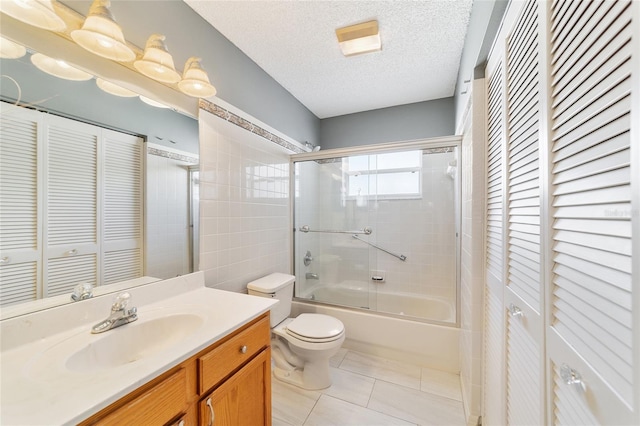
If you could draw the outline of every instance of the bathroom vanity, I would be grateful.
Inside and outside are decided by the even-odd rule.
[[[1,424],[180,424],[184,425],[271,424],[271,377],[269,311],[274,301],[264,298],[205,288],[201,272],[131,289],[131,306],[136,306],[139,320],[99,334],[90,334],[91,326],[108,314],[114,295],[106,296],[0,321],[2,339],[0,420]]]
[[[106,408],[80,424],[116,425],[127,424],[180,425],[211,424],[222,425],[250,424],[255,425],[270,424],[271,414],[271,399],[269,329],[269,314],[265,313],[237,331],[224,338]]]

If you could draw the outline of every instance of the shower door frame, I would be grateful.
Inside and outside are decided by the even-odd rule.
[[[461,231],[462,201],[461,197],[462,181],[462,136],[448,136],[441,137],[399,142],[366,145],[344,148],[330,149],[291,155],[289,167],[290,173],[290,226],[293,231],[290,236],[291,264],[291,274],[296,275],[295,233],[297,232],[295,225],[295,187],[296,183],[295,170],[295,163],[306,161],[322,160],[359,155],[367,155],[415,150],[454,147],[458,149],[455,194],[456,206],[455,231],[456,279],[455,322],[443,322],[424,318],[412,317],[392,313],[375,311],[356,307],[349,307],[297,297],[294,290],[293,301],[313,304],[324,305],[351,310],[369,312],[376,315],[398,318],[406,320],[459,328],[460,324],[461,288]]]

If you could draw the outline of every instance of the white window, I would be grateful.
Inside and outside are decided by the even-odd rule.
[[[345,177],[346,193],[348,200],[360,197],[384,199],[399,199],[422,198],[421,172],[422,168],[422,150],[347,157],[343,159],[343,169]]]

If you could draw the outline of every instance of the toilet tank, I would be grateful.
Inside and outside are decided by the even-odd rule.
[[[290,316],[295,276],[289,274],[279,273],[273,273],[269,275],[251,282],[247,285],[248,293],[251,295],[274,298],[280,302],[273,306],[270,313],[270,323],[272,328]]]

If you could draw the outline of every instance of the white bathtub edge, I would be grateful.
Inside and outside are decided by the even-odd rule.
[[[298,302],[294,301],[292,305],[292,316],[296,316],[302,313],[321,313],[333,316],[339,319],[344,323],[346,331],[346,340],[343,347],[356,351],[384,357],[439,370],[458,374],[460,370],[459,361],[459,338],[460,330],[456,328],[406,320],[336,307]]]

